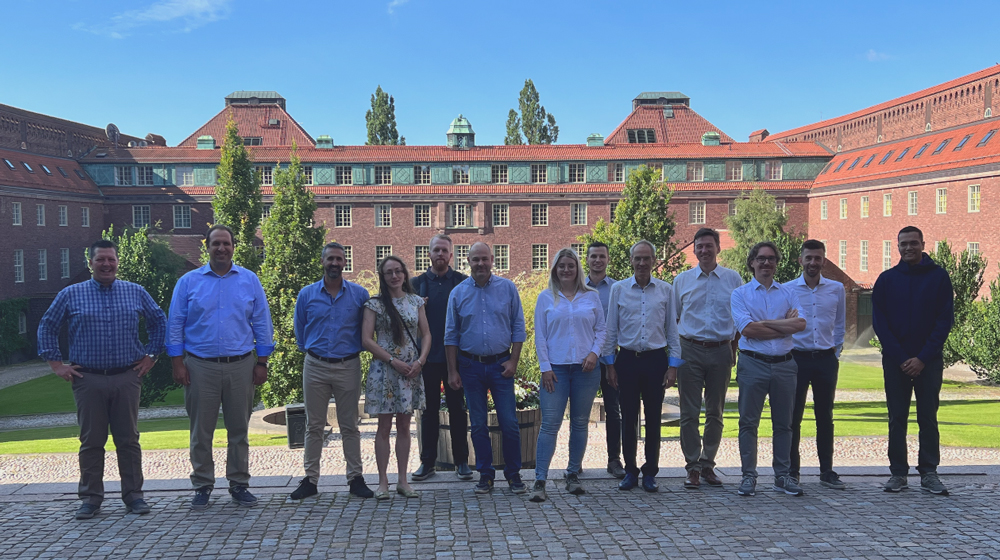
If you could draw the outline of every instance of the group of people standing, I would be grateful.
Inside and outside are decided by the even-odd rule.
[[[768,397],[773,430],[774,491],[800,496],[799,434],[810,387],[813,395],[822,486],[845,489],[833,467],[833,411],[839,360],[846,330],[844,285],[822,275],[826,247],[816,239],[804,242],[798,258],[804,274],[785,285],[773,279],[782,255],[771,241],[756,244],[745,261],[754,278],[744,284],[739,274],[718,264],[719,233],[703,227],[692,240],[698,264],[669,283],[653,276],[657,248],[642,239],[629,249],[633,275],[619,282],[607,276],[609,247],[593,242],[586,250],[587,274],[575,250],[560,249],[551,265],[548,285],[536,299],[534,336],[541,377],[540,406],[542,416],[531,501],[545,501],[548,473],[563,418],[569,408],[569,458],[564,481],[569,494],[586,493],[580,481],[592,406],[600,387],[607,417],[607,468],[623,490],[657,491],[662,405],[666,389],[678,385],[681,422],[680,441],[686,464],[685,489],[724,485],[715,472],[726,398],[734,363],[739,391],[739,445],[743,475],[738,494],[752,497],[757,490],[757,432]],[[441,233],[430,240],[431,268],[412,280],[402,259],[390,255],[378,264],[378,296],[343,278],[345,247],[331,241],[322,248],[323,278],[298,293],[293,328],[299,349],[306,354],[302,373],[306,418],[304,476],[290,498],[300,500],[317,494],[328,404],[334,398],[351,494],[390,499],[388,474],[392,425],[396,423],[397,494],[410,499],[419,496],[407,481],[412,413],[422,409],[420,466],[410,477],[417,482],[435,475],[442,387],[448,409],[456,477],[471,481],[465,410],[480,479],[474,492],[490,494],[496,478],[487,417],[490,397],[500,425],[504,476],[513,494],[529,492],[523,481],[514,379],[526,334],[520,295],[512,281],[493,274],[493,251],[483,242],[469,249],[469,278],[451,268],[452,240]],[[116,245],[102,239],[89,248],[93,280],[62,289],[38,326],[38,349],[57,375],[73,383],[81,434],[78,520],[94,517],[103,502],[104,447],[110,425],[122,476],[122,499],[131,513],[146,514],[137,419],[141,379],[165,348],[172,361],[174,379],[185,387],[185,404],[191,423],[192,510],[207,508],[215,483],[212,440],[221,404],[228,441],[226,476],[232,501],[245,507],[257,504],[250,490],[248,426],[255,386],[265,383],[274,342],[268,303],[257,275],[231,262],[235,240],[231,229],[217,224],[205,234],[210,263],[184,275],[175,287],[168,319],[142,287],[117,279]],[[889,417],[889,454],[892,476],[884,490],[894,492],[907,488],[906,428],[912,391],[917,391],[921,487],[936,494],[948,494],[935,472],[939,459],[936,412],[942,379],[941,349],[952,323],[952,291],[948,275],[923,252],[922,232],[910,226],[899,233],[900,264],[881,275],[873,293],[874,328],[883,346],[883,365]],[[363,478],[357,407],[362,393],[361,350],[373,354],[364,389],[366,412],[378,418],[375,447],[379,486],[372,492]],[[64,364],[57,339],[63,322],[69,325],[69,364]],[[637,465],[640,406],[644,417],[644,464]],[[144,317],[149,343],[139,339],[139,318]]]

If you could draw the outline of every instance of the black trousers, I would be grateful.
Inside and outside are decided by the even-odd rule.
[[[422,370],[427,407],[421,414],[421,464],[436,465],[440,423],[439,415],[441,386],[443,382],[445,389],[445,399],[448,408],[453,457],[455,465],[468,463],[469,450],[468,445],[468,420],[465,403],[464,389],[452,389],[448,383],[447,364],[428,362]]]
[[[889,421],[888,446],[888,454],[891,474],[897,476],[906,476],[909,470],[906,439],[911,398],[916,393],[916,408],[919,433],[919,446],[917,470],[921,474],[936,472],[940,460],[939,435],[937,416],[939,404],[939,396],[943,380],[943,363],[941,358],[929,361],[916,379],[905,375],[900,368],[900,364],[891,363],[883,356],[883,371]]]
[[[812,387],[816,428],[816,442],[821,474],[833,471],[834,433],[833,410],[839,370],[839,361],[834,353],[814,358],[808,354],[792,351],[798,368],[795,404],[793,409],[790,475],[800,479],[800,453],[799,449],[801,428],[809,387]]]
[[[601,375],[600,385],[602,392],[606,418],[606,434],[608,457],[609,462],[620,460],[622,445],[622,434],[621,413],[619,401],[619,390],[611,386],[607,380],[607,365],[599,364]]]
[[[658,472],[662,407],[665,392],[663,383],[668,364],[667,354],[663,348],[642,353],[638,356],[627,350],[621,350],[616,358],[615,366],[618,379],[620,404],[622,415],[622,448],[625,471],[637,476],[640,472],[645,476],[655,476]],[[643,407],[645,422],[645,464],[639,469],[636,462],[638,433],[637,429],[640,401]]]

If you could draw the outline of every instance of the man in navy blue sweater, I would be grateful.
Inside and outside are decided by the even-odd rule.
[[[884,487],[885,492],[898,492],[907,488],[908,465],[906,436],[911,397],[915,391],[919,439],[918,469],[923,490],[940,495],[949,494],[936,473],[940,458],[937,414],[943,375],[942,349],[953,323],[953,288],[948,274],[925,253],[922,232],[916,227],[908,226],[899,231],[897,240],[901,259],[899,264],[881,274],[875,284],[872,295],[874,329],[882,346],[882,358],[889,423],[888,453],[891,477]]]

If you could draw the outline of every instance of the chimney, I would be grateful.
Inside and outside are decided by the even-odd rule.
[[[333,139],[328,135],[321,135],[316,138],[316,149],[333,149],[334,145]]]
[[[587,147],[597,147],[604,146],[604,138],[601,134],[593,133],[587,137]]]
[[[216,145],[213,137],[209,135],[200,136],[197,140],[197,149],[201,150],[206,149],[215,149]]]

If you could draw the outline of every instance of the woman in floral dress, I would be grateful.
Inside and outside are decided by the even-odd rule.
[[[405,264],[397,256],[387,256],[378,267],[379,295],[370,299],[365,305],[362,329],[362,344],[373,356],[365,386],[365,413],[378,416],[378,428],[375,441],[376,461],[379,473],[379,485],[375,495],[378,500],[389,499],[387,471],[392,423],[395,417],[397,434],[395,447],[399,474],[395,492],[408,498],[418,496],[409,485],[406,475],[411,444],[410,424],[413,411],[425,409],[426,403],[421,372],[431,348],[431,337],[425,313],[423,298],[413,293]]]

